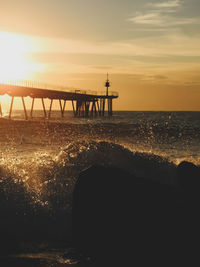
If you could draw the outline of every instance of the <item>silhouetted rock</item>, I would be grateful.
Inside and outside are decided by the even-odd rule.
[[[127,172],[114,168],[106,168],[95,166],[81,173],[74,191],[73,206],[73,230],[75,241],[79,248],[84,250],[85,252],[94,254],[101,253],[105,254],[109,252],[114,242],[120,243],[119,239],[124,235],[126,230],[123,226],[131,220],[130,204],[131,198],[131,177]]]
[[[80,174],[74,190],[73,201],[73,233],[75,245],[81,251],[92,256],[98,260],[125,261],[140,264],[147,262],[151,262],[155,264],[161,264],[165,261],[173,258],[175,253],[175,249],[180,242],[180,237],[179,232],[181,213],[181,195],[175,188],[145,179],[134,177],[124,170],[113,167],[93,166]]]
[[[195,244],[199,242],[200,235],[200,231],[199,227],[200,223],[199,215],[200,201],[200,168],[191,162],[183,161],[177,167],[177,173],[179,180],[180,185],[183,191],[184,201],[184,205],[183,220],[181,223],[183,230],[183,234],[186,245],[188,251],[191,250],[194,252],[197,249]]]
[[[190,162],[184,161],[177,166],[178,179],[179,177],[180,184],[184,189],[189,190],[199,190],[200,186],[200,168],[198,167],[194,164]]]

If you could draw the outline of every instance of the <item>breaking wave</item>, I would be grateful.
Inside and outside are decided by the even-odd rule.
[[[32,160],[24,159],[19,162],[15,160],[14,163],[10,160],[1,162],[0,177],[0,189],[6,197],[6,198],[23,196],[21,200],[16,201],[21,207],[27,203],[32,201],[52,211],[52,212],[58,209],[69,210],[71,209],[72,194],[74,185],[80,172],[92,165],[110,165],[122,168],[139,177],[144,177],[165,183],[176,184],[176,165],[163,157],[148,153],[134,152],[120,145],[107,142],[75,142],[64,147],[56,157],[52,157],[47,153],[38,155],[38,157]]]

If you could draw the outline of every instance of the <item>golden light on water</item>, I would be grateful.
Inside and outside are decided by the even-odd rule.
[[[8,116],[8,112],[11,99],[11,98],[10,96],[6,94],[7,95],[4,95],[0,96],[0,101],[2,112],[2,117],[4,117]]]

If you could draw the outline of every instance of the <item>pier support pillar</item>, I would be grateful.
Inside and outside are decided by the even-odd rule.
[[[85,117],[88,117],[89,115],[89,111],[90,103],[91,102],[87,101],[85,103]]]
[[[31,109],[30,116],[32,119],[33,115],[33,111],[35,98],[33,98],[32,101]]]
[[[93,101],[94,105],[95,116],[97,116],[97,109],[96,104],[96,100]]]
[[[76,116],[75,106],[74,105],[74,101],[72,99],[72,105],[74,117]]]
[[[64,114],[66,105],[66,100],[64,100],[63,107],[63,116],[64,118]]]
[[[76,102],[76,107],[75,116],[78,116],[79,114],[78,115],[79,111],[79,107],[80,105],[78,99]]]
[[[93,100],[92,103],[91,112],[90,113],[92,117],[94,115],[97,116],[97,109],[96,104],[96,100]]]
[[[98,100],[98,98],[96,102],[98,114],[100,116],[101,116],[100,112],[101,114],[100,110],[100,106]]]
[[[76,103],[76,107],[75,116],[84,116],[84,102],[81,100],[77,100]]]
[[[108,99],[108,115],[111,116],[112,116],[112,98]]]
[[[104,115],[102,114],[103,112],[102,111],[103,103],[103,99],[100,99],[99,108],[99,116],[100,116]]]
[[[48,117],[49,119],[51,115],[52,106],[53,102],[53,99],[51,99],[49,110]]]
[[[59,99],[60,108],[61,112],[61,117],[63,117],[63,112],[61,99]]]
[[[11,119],[12,111],[14,99],[14,96],[12,96],[11,101],[9,115],[9,119]]]
[[[44,100],[45,99],[41,98],[43,108],[44,114],[44,118],[46,118],[46,116],[47,116],[45,107]]]
[[[92,103],[90,115],[93,116],[94,106],[93,101]]]
[[[103,98],[102,101],[102,116],[104,116],[105,110],[105,98]]]
[[[64,100],[63,106],[60,98],[59,100],[61,113],[61,117],[64,117],[64,113],[66,104],[66,100]]]
[[[25,104],[24,97],[22,95],[21,99],[22,97],[22,102],[24,110],[25,117],[26,121],[28,118]]]

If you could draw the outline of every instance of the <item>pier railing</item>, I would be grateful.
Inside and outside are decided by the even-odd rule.
[[[85,89],[77,89],[75,88],[73,89],[70,87],[52,84],[37,82],[38,81],[22,80],[2,80],[2,83],[0,80],[0,85],[20,86],[21,87],[35,88],[39,89],[61,91],[65,92],[69,92],[83,94],[103,96],[106,96],[106,90],[104,91],[93,90]],[[114,91],[109,91],[108,94],[110,96],[114,96],[118,97],[118,92]]]

